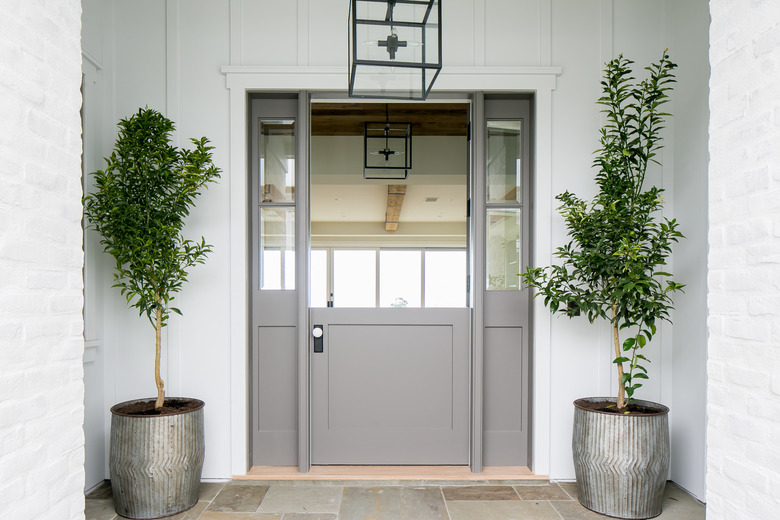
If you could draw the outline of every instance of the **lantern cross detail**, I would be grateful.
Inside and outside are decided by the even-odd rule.
[[[380,47],[386,47],[391,60],[395,60],[397,50],[401,47],[407,47],[408,43],[407,41],[401,41],[395,33],[388,35],[387,40],[381,40],[377,42]]]

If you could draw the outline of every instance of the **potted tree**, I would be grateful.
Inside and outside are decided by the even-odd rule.
[[[600,318],[610,321],[619,392],[616,398],[586,398],[575,401],[573,448],[579,499],[584,506],[599,513],[622,518],[649,518],[659,515],[669,463],[668,407],[633,398],[648,376],[643,348],[653,337],[661,320],[670,321],[673,294],[683,288],[664,268],[673,243],[682,237],[675,219],[661,218],[663,188],[645,185],[647,169],[661,147],[661,133],[666,113],[661,111],[673,83],[675,66],[665,50],[660,60],[646,68],[649,77],[637,83],[632,75],[632,62],[621,55],[606,64],[599,103],[607,117],[594,162],[598,191],[591,202],[583,200],[568,191],[557,196],[559,211],[565,220],[570,240],[554,252],[561,263],[546,267],[527,267],[521,278],[554,314],[585,315],[591,323]]]
[[[214,166],[207,138],[192,139],[193,150],[178,149],[170,144],[170,135],[174,130],[174,124],[154,109],[141,109],[135,114],[119,122],[119,133],[112,155],[106,159],[106,168],[92,173],[95,183],[94,192],[84,196],[84,211],[87,223],[101,235],[104,248],[115,260],[114,282],[129,305],[147,317],[155,330],[154,378],[158,397],[124,402],[112,407],[109,468],[116,512],[128,518],[154,518],[171,515],[190,508],[196,503],[205,450],[203,427],[203,402],[196,399],[165,397],[164,384],[160,376],[161,332],[166,325],[171,312],[182,314],[170,304],[187,279],[188,269],[204,260],[212,248],[202,239],[197,243],[182,237],[184,221],[201,189],[219,177],[219,169]]]

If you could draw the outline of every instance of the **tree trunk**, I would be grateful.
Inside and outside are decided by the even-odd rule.
[[[617,363],[618,381],[617,407],[619,411],[623,412],[626,406],[625,399],[625,387],[623,381],[624,371],[622,362]],[[616,359],[622,357],[622,350],[619,337],[619,330],[617,320],[617,304],[613,303],[612,306],[612,317],[613,319],[611,323],[613,332],[613,338],[615,354]]]
[[[155,381],[157,389],[157,399],[155,405],[155,409],[159,409],[163,407],[165,394],[164,393],[164,384],[161,378],[160,373],[161,345],[162,312],[162,307],[157,307],[156,312],[155,332],[156,334],[155,357]]]

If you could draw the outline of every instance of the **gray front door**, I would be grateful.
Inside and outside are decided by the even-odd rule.
[[[311,464],[378,465],[465,465],[469,463],[470,414],[470,313],[468,291],[469,104],[463,100],[439,103],[363,103],[324,101],[311,103],[310,182],[310,329],[321,329],[321,338],[310,337],[309,354]],[[387,130],[388,121],[411,126],[413,143],[399,146],[395,139],[380,139],[380,150],[372,152],[363,132],[369,122]],[[413,158],[408,177],[365,169],[369,165],[400,157],[403,165],[410,154]]]
[[[323,332],[318,340],[312,339],[311,370],[311,455],[313,464],[451,465],[468,464],[469,413],[468,308],[432,309],[395,309],[317,308],[311,310],[311,324]]]

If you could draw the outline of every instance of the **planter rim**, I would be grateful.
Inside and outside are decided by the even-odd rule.
[[[577,399],[573,403],[575,407],[581,410],[592,413],[597,413],[617,417],[638,417],[647,416],[652,417],[665,415],[669,413],[670,409],[665,405],[651,401],[637,399],[633,399],[634,403],[644,406],[654,407],[659,409],[659,411],[654,413],[646,413],[632,412],[628,415],[589,409],[582,405],[583,402],[608,401],[615,402],[618,400],[614,397],[586,397]]]
[[[197,404],[197,407],[192,409],[169,413],[162,415],[142,415],[128,414],[117,411],[120,408],[127,405],[143,402],[156,401],[156,398],[150,398],[134,399],[117,403],[110,408],[110,412],[115,415],[123,417],[130,417],[140,419],[150,419],[180,415],[195,412],[204,408],[205,402],[197,398],[179,397],[172,396],[170,397],[165,396],[165,401],[174,400],[183,400],[193,402]]]

